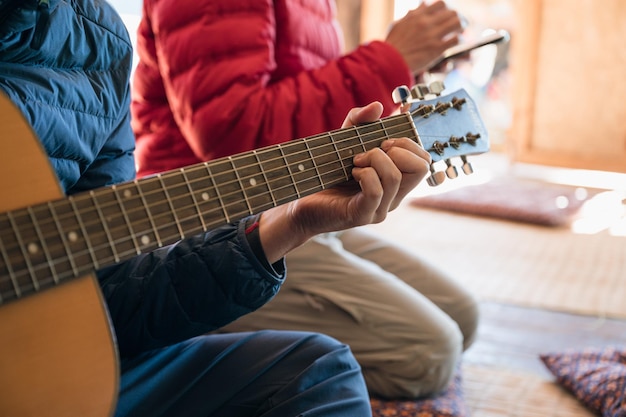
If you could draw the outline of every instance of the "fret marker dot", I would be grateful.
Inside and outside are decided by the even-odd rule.
[[[252,186],[256,186],[257,182],[254,178],[251,178],[249,181],[250,185]]]
[[[209,200],[209,194],[205,192],[204,191],[201,195],[202,200],[207,201]]]
[[[349,149],[348,151],[349,155],[353,155],[354,153],[353,149]]]
[[[38,253],[39,249],[38,245],[34,243],[30,243],[27,247],[29,253],[34,255],[34,254]]]
[[[303,170],[304,172],[305,168],[303,164],[299,164],[298,166],[298,170],[302,172]]]
[[[123,193],[123,195],[125,198],[129,198],[133,195],[132,194],[131,190],[127,189],[125,189]]]
[[[68,238],[70,242],[77,242],[78,238],[78,236],[76,232],[73,231],[68,233]]]
[[[149,236],[145,235],[143,235],[140,240],[143,245],[148,245],[150,243],[150,239]]]

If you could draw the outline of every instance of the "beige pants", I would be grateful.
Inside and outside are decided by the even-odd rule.
[[[360,364],[371,394],[387,398],[419,397],[435,393],[446,387],[453,375],[463,350],[471,344],[477,328],[478,318],[477,302],[471,295],[441,272],[403,248],[383,240],[366,229],[360,228],[340,233],[318,236],[287,255],[287,278],[278,295],[262,308],[225,327],[222,331],[240,331],[264,329],[304,330],[325,333],[349,345]]]

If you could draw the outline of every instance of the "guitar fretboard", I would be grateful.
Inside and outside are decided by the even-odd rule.
[[[363,125],[334,131],[168,172],[147,178],[79,194],[58,200],[0,214],[0,304],[34,293],[97,269],[117,263],[222,225],[328,188],[351,179],[352,159],[354,155],[378,146],[385,138],[406,137],[419,141],[410,115],[402,114]]]

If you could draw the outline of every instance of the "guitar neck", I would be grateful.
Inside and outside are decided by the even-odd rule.
[[[222,225],[328,188],[351,179],[352,159],[354,155],[379,146],[384,139],[395,137],[408,137],[419,142],[412,118],[406,113],[367,124],[338,130],[184,168],[142,179],[75,195],[62,199],[0,214],[0,304],[34,293],[97,269],[117,263]]]

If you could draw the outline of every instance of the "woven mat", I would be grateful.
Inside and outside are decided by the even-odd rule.
[[[464,398],[472,416],[481,417],[593,417],[594,415],[582,405],[570,394],[553,382],[532,374],[470,365],[465,365],[463,369],[464,379],[463,388]]]
[[[468,214],[491,217],[548,226],[561,226],[569,224],[590,194],[586,189],[554,184],[533,180],[521,179],[510,176],[504,176],[479,185],[472,185],[438,194],[414,198],[411,202],[413,206],[441,209]]]
[[[372,399],[373,415],[377,417],[432,417],[440,415],[451,416],[502,417],[593,417],[594,415],[580,403],[568,392],[552,381],[531,373],[465,364],[462,370],[463,377],[452,383],[461,385],[451,389],[460,393],[441,396],[434,400],[410,401],[384,401]]]
[[[574,313],[626,319],[626,237],[599,233],[586,235],[572,233],[568,228],[552,228],[457,214],[445,211],[415,208],[407,203],[389,214],[385,222],[367,227],[379,231],[381,235],[414,251],[425,260],[441,267],[480,298],[486,300]]]

